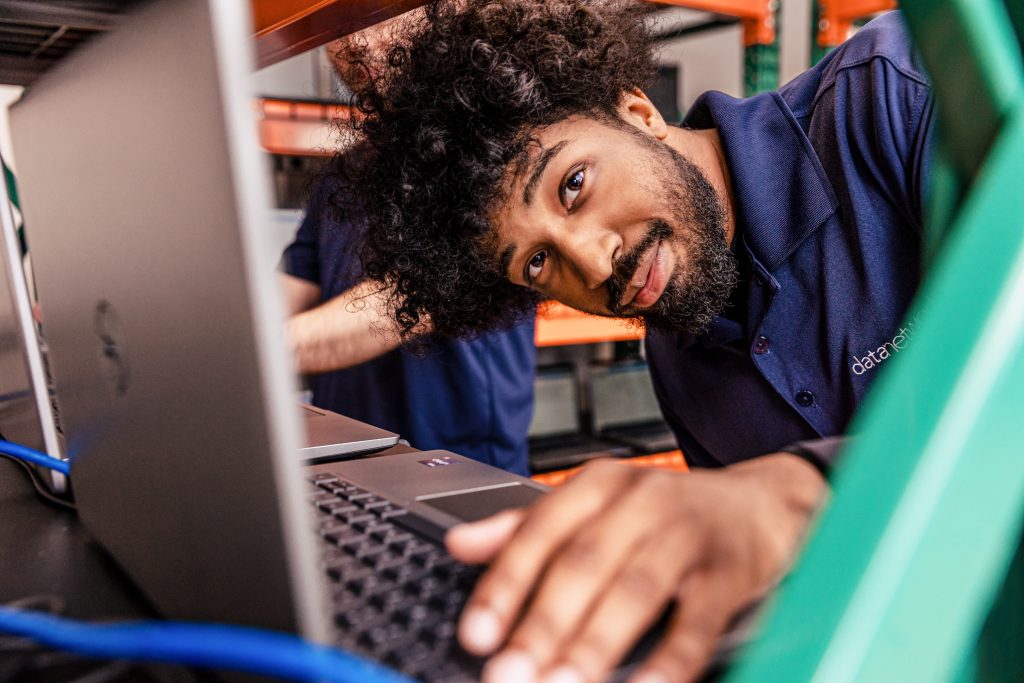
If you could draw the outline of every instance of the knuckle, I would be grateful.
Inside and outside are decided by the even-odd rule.
[[[639,484],[646,495],[655,498],[662,498],[675,495],[678,476],[672,473],[654,469],[647,471]]]
[[[599,541],[588,534],[584,534],[571,540],[564,548],[558,560],[559,569],[574,573],[580,571],[584,571],[592,568],[599,563],[603,555],[602,546]]]
[[[578,481],[585,481],[593,479],[610,480],[620,480],[629,476],[631,468],[624,467],[611,458],[602,458],[587,463],[577,478]]]
[[[623,569],[619,575],[618,586],[628,600],[640,601],[644,604],[659,601],[664,598],[667,591],[663,578],[657,573],[645,566],[639,565],[632,565]]]

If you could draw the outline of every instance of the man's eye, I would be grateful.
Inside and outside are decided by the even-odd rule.
[[[562,188],[562,203],[567,209],[571,209],[582,189],[584,183],[585,175],[584,169],[579,169],[568,176]]]
[[[547,258],[547,251],[539,251],[532,256],[528,262],[527,267],[527,281],[531,283],[539,277],[542,271]]]

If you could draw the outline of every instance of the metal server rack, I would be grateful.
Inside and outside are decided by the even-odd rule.
[[[915,339],[880,379],[854,424],[855,439],[834,477],[834,495],[797,565],[769,608],[759,637],[736,664],[728,680],[733,682],[794,681],[1024,681],[1024,563],[1020,550],[1024,499],[1024,68],[1022,64],[1024,5],[1020,0],[902,0],[901,4],[915,40],[933,76],[940,117],[940,141],[928,218],[929,272],[909,316],[916,319]]]

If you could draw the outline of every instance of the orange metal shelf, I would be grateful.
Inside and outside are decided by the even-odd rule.
[[[819,21],[817,37],[818,44],[823,47],[836,47],[848,38],[854,21],[876,13],[896,9],[897,5],[897,0],[818,0],[819,8]]]
[[[622,464],[635,467],[657,467],[680,472],[689,471],[681,450],[675,450],[668,452],[644,456],[625,458],[615,461]],[[532,480],[550,486],[557,486],[563,484],[581,471],[583,466],[535,475]]]
[[[539,347],[614,341],[638,340],[644,338],[644,331],[624,321],[590,315],[575,310],[557,302],[545,302],[538,311],[535,330],[535,344]]]
[[[258,130],[260,145],[269,153],[306,156],[323,156],[335,153],[341,144],[334,122],[352,116],[351,108],[346,106],[308,102],[299,102],[268,98],[255,101],[258,117]]]
[[[744,29],[744,44],[748,46],[756,44],[769,45],[775,42],[775,11],[778,6],[778,0],[645,0],[650,3],[676,6],[741,18]]]
[[[426,0],[253,0],[253,13],[258,67],[262,68],[319,46],[337,38],[357,31],[426,4]]]

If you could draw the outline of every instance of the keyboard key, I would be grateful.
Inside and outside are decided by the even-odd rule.
[[[348,501],[339,500],[336,505],[330,507],[329,511],[334,516],[342,520],[346,520],[348,516],[352,515],[359,512],[359,508],[347,502]]]
[[[381,581],[371,570],[363,569],[348,576],[345,582],[345,586],[349,591],[355,595],[363,597],[371,594],[380,587]]]
[[[409,514],[407,509],[389,503],[387,506],[375,509],[375,511],[382,519],[387,520]]]
[[[413,535],[407,532],[397,530],[388,537],[387,542],[391,550],[404,556],[409,543],[414,540]]]
[[[376,495],[368,495],[368,496],[355,499],[353,500],[361,507],[370,510],[376,508],[382,507],[389,504],[389,501]]]
[[[395,526],[387,522],[379,522],[367,527],[365,531],[376,540],[383,543],[389,543],[391,534],[395,532]]]
[[[322,529],[322,535],[327,541],[336,545],[341,546],[359,542],[360,543],[367,539],[366,535],[361,533],[349,525],[339,524]]]
[[[352,527],[362,532],[364,532],[371,527],[379,523],[376,517],[370,514],[365,514],[350,518],[347,521]]]

